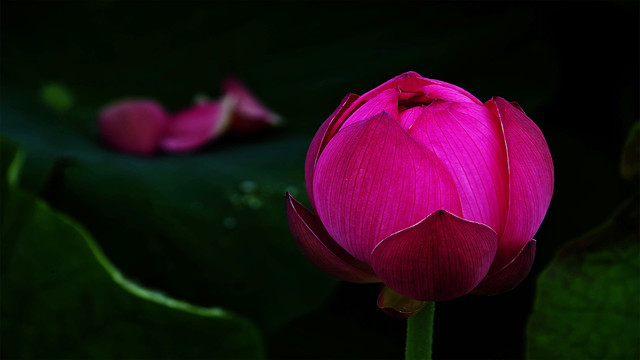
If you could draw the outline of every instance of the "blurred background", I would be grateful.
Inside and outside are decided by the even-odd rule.
[[[322,273],[301,255],[287,228],[283,195],[287,190],[307,205],[303,171],[305,153],[314,132],[348,91],[361,94],[396,75],[410,70],[463,87],[483,101],[497,95],[519,103],[546,135],[554,161],[557,182],[549,212],[537,234],[538,250],[531,274],[516,290],[493,297],[468,296],[435,305],[434,358],[637,358],[639,333],[637,179],[625,180],[621,174],[621,155],[633,125],[639,120],[638,2],[307,2],[94,2],[2,2],[1,16],[1,114],[3,187],[2,220],[2,357],[289,358],[402,358],[404,351],[405,321],[388,318],[376,305],[379,286],[339,282]],[[220,83],[230,74],[239,77],[266,106],[283,116],[284,125],[253,137],[222,139],[192,154],[138,158],[113,152],[100,141],[97,131],[97,111],[108,102],[129,97],[154,98],[173,112],[189,105],[197,95],[220,96]],[[559,258],[557,252],[573,240],[569,248]],[[637,156],[637,139],[630,151]]]

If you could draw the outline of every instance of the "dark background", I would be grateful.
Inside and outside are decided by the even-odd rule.
[[[269,140],[311,136],[347,92],[360,94],[398,74],[410,70],[463,87],[484,102],[494,95],[518,102],[546,135],[557,172],[554,196],[546,218],[536,237],[539,251],[530,276],[516,290],[496,297],[468,296],[436,305],[434,352],[435,358],[522,358],[524,349],[524,328],[532,306],[535,278],[562,244],[605,221],[633,189],[621,179],[618,169],[621,149],[632,124],[638,120],[638,2],[499,2],[495,3],[351,2],[250,2],[228,3],[118,2],[102,1],[89,3],[2,2],[2,98],[19,106],[48,82],[60,83],[71,89],[82,114],[70,116],[70,126],[97,142],[94,119],[90,114],[109,101],[128,96],[153,97],[175,112],[201,91],[217,97],[220,83],[228,73],[238,75],[266,105],[286,118],[285,126],[264,136]],[[339,283],[332,295],[313,312],[301,315],[266,334],[270,358],[391,358],[403,356],[405,322],[386,317],[375,305],[378,286]],[[140,268],[119,259],[97,234],[106,252],[130,276],[178,297],[182,294]],[[82,210],[60,202],[58,191],[33,186],[34,190],[93,229],[90,220],[82,219]],[[193,295],[188,300],[208,306],[209,297]],[[218,146],[224,149],[237,145],[230,140]],[[293,171],[303,173],[301,161]]]

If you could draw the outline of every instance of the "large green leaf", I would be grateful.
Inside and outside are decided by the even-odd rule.
[[[206,306],[217,305],[249,316],[267,329],[274,329],[291,319],[317,308],[329,296],[336,281],[315,268],[299,251],[289,232],[285,215],[283,194],[288,190],[305,201],[303,171],[304,158],[309,138],[283,140],[276,136],[267,137],[266,142],[248,140],[238,143],[227,141],[195,154],[180,156],[161,156],[145,159],[120,154],[104,148],[97,139],[54,122],[57,118],[43,119],[43,114],[33,110],[29,115],[8,105],[3,108],[7,120],[3,125],[7,133],[24,144],[27,155],[26,170],[30,179],[25,185],[35,190],[42,189],[44,196],[56,207],[70,214],[88,228],[112,261],[124,272],[145,285],[162,289],[172,296]]]
[[[12,186],[2,193],[3,211],[1,220],[2,252],[1,286],[2,300],[2,358],[259,358],[264,356],[264,345],[260,333],[251,322],[220,308],[206,308],[191,305],[139,286],[129,280],[113,266],[88,233],[73,220],[51,209],[36,197]],[[3,141],[3,170],[6,159],[4,155],[8,145]],[[7,173],[3,172],[3,182]]]
[[[537,283],[537,295],[528,326],[527,342],[527,357],[531,359],[636,359],[640,357],[640,282],[638,276],[640,272],[640,244],[638,240],[638,196],[626,203],[610,221],[595,230],[565,246],[551,263],[541,274]]]

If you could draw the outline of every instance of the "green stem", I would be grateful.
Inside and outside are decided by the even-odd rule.
[[[435,307],[435,302],[430,302],[425,305],[425,307],[416,314],[408,318],[407,325],[407,332],[405,358],[407,360],[431,360],[431,353],[433,334],[433,323]]]

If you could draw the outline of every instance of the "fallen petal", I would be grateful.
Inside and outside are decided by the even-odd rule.
[[[404,296],[398,293],[384,285],[382,285],[381,291],[378,297],[377,302],[378,307],[390,316],[396,318],[400,318],[402,319],[410,317],[422,309],[428,302],[412,299]]]
[[[228,77],[223,84],[223,93],[236,101],[231,121],[227,132],[238,135],[248,135],[262,130],[267,127],[277,125],[280,121],[280,116],[270,110],[265,106],[237,79],[233,77]]]
[[[388,287],[409,298],[424,301],[438,301],[456,298],[466,294],[473,290],[486,275],[490,267],[496,252],[498,238],[496,232],[486,225],[462,219],[444,210],[438,210],[418,223],[388,237],[378,244],[371,254],[371,264],[376,274]]]
[[[523,281],[529,273],[535,257],[536,245],[536,241],[531,239],[523,248],[513,261],[505,267],[497,272],[485,278],[472,292],[477,295],[493,295],[509,291],[513,289]]]
[[[317,218],[288,193],[286,194],[287,208],[287,216],[290,229],[299,247],[306,257],[310,260],[319,268],[328,274],[344,281],[364,283],[379,282],[371,267],[357,260],[350,255],[336,243],[331,238]]]
[[[103,108],[99,115],[99,126],[101,137],[112,147],[121,152],[144,156],[149,156],[156,150],[167,127],[169,117],[161,105],[151,100],[143,99],[139,100],[129,100],[116,103]]]
[[[220,102],[209,101],[199,103],[177,114],[170,123],[161,144],[162,149],[169,152],[186,152],[194,150],[204,145],[219,136],[228,125],[230,118],[230,112],[231,106],[227,106],[224,101]]]

